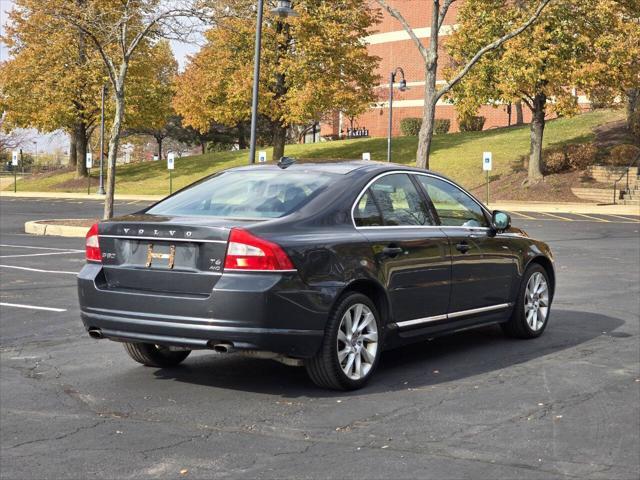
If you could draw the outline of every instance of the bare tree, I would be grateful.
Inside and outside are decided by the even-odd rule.
[[[429,41],[427,46],[419,38],[404,16],[386,0],[376,0],[378,4],[394,18],[399,21],[405,31],[416,46],[424,63],[425,75],[423,122],[419,135],[416,164],[420,168],[429,169],[429,157],[433,134],[436,106],[438,101],[452,89],[485,54],[500,47],[504,43],[522,33],[538,19],[544,9],[552,0],[542,0],[530,18],[517,28],[479,49],[476,53],[458,72],[453,78],[437,89],[436,85],[439,56],[439,37],[443,29],[445,18],[449,9],[457,0],[444,0],[441,5],[441,0],[433,0],[433,8]]]
[[[4,114],[0,114],[0,152],[11,150],[14,150],[33,143],[35,136],[33,130],[19,129],[15,129],[7,132],[2,127],[6,127],[4,118]]]
[[[84,34],[88,42],[96,49],[103,61],[112,89],[115,105],[108,147],[106,194],[104,213],[104,219],[112,218],[115,187],[115,168],[125,111],[127,76],[131,60],[137,53],[142,42],[163,38],[186,40],[202,27],[205,21],[211,21],[215,16],[215,10],[205,7],[203,0],[84,0],[78,4],[64,0],[52,1],[50,14],[64,21]]]

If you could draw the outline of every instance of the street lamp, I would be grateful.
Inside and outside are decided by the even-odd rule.
[[[254,74],[253,83],[252,104],[249,163],[254,165],[256,153],[257,129],[258,103],[260,67],[261,43],[264,3],[264,0],[258,0],[257,9],[257,19],[255,43],[254,64]],[[271,12],[272,14],[282,18],[297,16],[296,12],[291,9],[291,0],[278,0],[277,5]]]
[[[105,107],[105,99],[107,86],[105,83],[102,87],[101,98],[101,114],[100,137],[100,145],[99,174],[99,184],[97,194],[101,195],[105,195],[104,182],[104,170],[103,166],[104,152],[104,141]]]
[[[390,73],[389,88],[389,118],[388,131],[387,154],[387,162],[391,162],[391,150],[392,132],[393,110],[393,102],[394,84],[396,80],[396,76],[399,74],[401,77],[399,84],[399,89],[402,93],[407,90],[407,83],[405,77],[404,71],[401,67],[397,67],[395,70]]]
[[[32,142],[35,148],[35,155],[34,162],[37,166],[38,160],[38,148],[37,141],[34,141]]]

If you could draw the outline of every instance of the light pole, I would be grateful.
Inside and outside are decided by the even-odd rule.
[[[104,137],[105,109],[105,99],[107,86],[105,83],[102,87],[101,98],[101,114],[100,137],[100,142],[99,177],[99,184],[97,194],[103,195],[105,194],[104,183],[104,171],[103,167],[104,153]]]
[[[37,141],[33,141],[32,143],[34,144],[35,149],[35,153],[34,162],[37,167],[38,161],[38,148]]]
[[[389,88],[389,118],[388,131],[387,154],[387,162],[391,162],[391,150],[393,118],[393,101],[394,85],[397,75],[400,74],[401,78],[399,85],[399,90],[402,92],[406,91],[407,87],[407,83],[405,79],[405,75],[403,70],[401,67],[397,67],[395,70],[390,73]]]
[[[257,17],[254,58],[254,75],[253,82],[252,105],[249,162],[251,164],[255,164],[257,133],[258,100],[259,92],[260,60],[261,50],[262,25],[263,21],[264,0],[258,0],[257,9]],[[278,0],[276,8],[272,9],[271,13],[280,17],[284,18],[298,15],[291,9],[291,0]]]

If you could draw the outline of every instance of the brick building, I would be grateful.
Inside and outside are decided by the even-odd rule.
[[[394,92],[393,115],[393,135],[400,135],[400,120],[409,117],[422,117],[425,79],[424,65],[415,45],[397,20],[385,12],[381,22],[377,27],[377,31],[366,38],[370,53],[381,58],[378,72],[381,78],[381,84],[376,88],[379,92],[379,101],[366,113],[353,120],[353,127],[367,130],[370,136],[386,136],[388,127],[388,102],[390,73],[400,66],[404,71],[408,88],[406,92],[401,92],[396,88]],[[431,14],[434,2],[427,0],[390,0],[390,4],[400,11],[422,41],[427,45],[430,34]],[[486,117],[485,129],[508,125],[509,118],[506,104],[497,107],[487,106],[481,108],[479,115]],[[322,125],[322,135],[339,135],[341,129],[344,136],[351,125],[351,120],[336,114],[331,122]],[[451,119],[451,131],[458,131],[458,125],[454,106],[441,101],[437,107],[436,118]],[[441,31],[441,45],[445,42],[449,27],[455,23],[458,4],[454,3],[449,10]],[[523,107],[525,123],[531,120],[531,114],[527,108]],[[441,54],[439,69],[446,67],[447,61]],[[379,8],[376,2],[369,0],[372,8]],[[515,123],[515,107],[511,119]],[[442,79],[440,72],[437,79]]]

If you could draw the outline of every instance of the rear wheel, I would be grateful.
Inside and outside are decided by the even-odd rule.
[[[551,296],[550,285],[546,271],[541,265],[533,264],[525,271],[515,307],[510,320],[502,326],[504,332],[509,336],[526,339],[539,337],[544,331],[547,325],[551,306]]]
[[[342,298],[329,319],[322,346],[316,356],[305,362],[306,369],[313,382],[320,387],[341,390],[351,390],[360,388],[368,381],[376,367],[381,353],[381,346],[380,337],[381,327],[378,313],[372,301],[364,295],[357,293],[350,293]]]
[[[146,366],[163,368],[175,366],[182,362],[192,352],[189,350],[172,350],[168,347],[159,345],[143,343],[127,343],[123,343],[126,351],[133,360]]]

